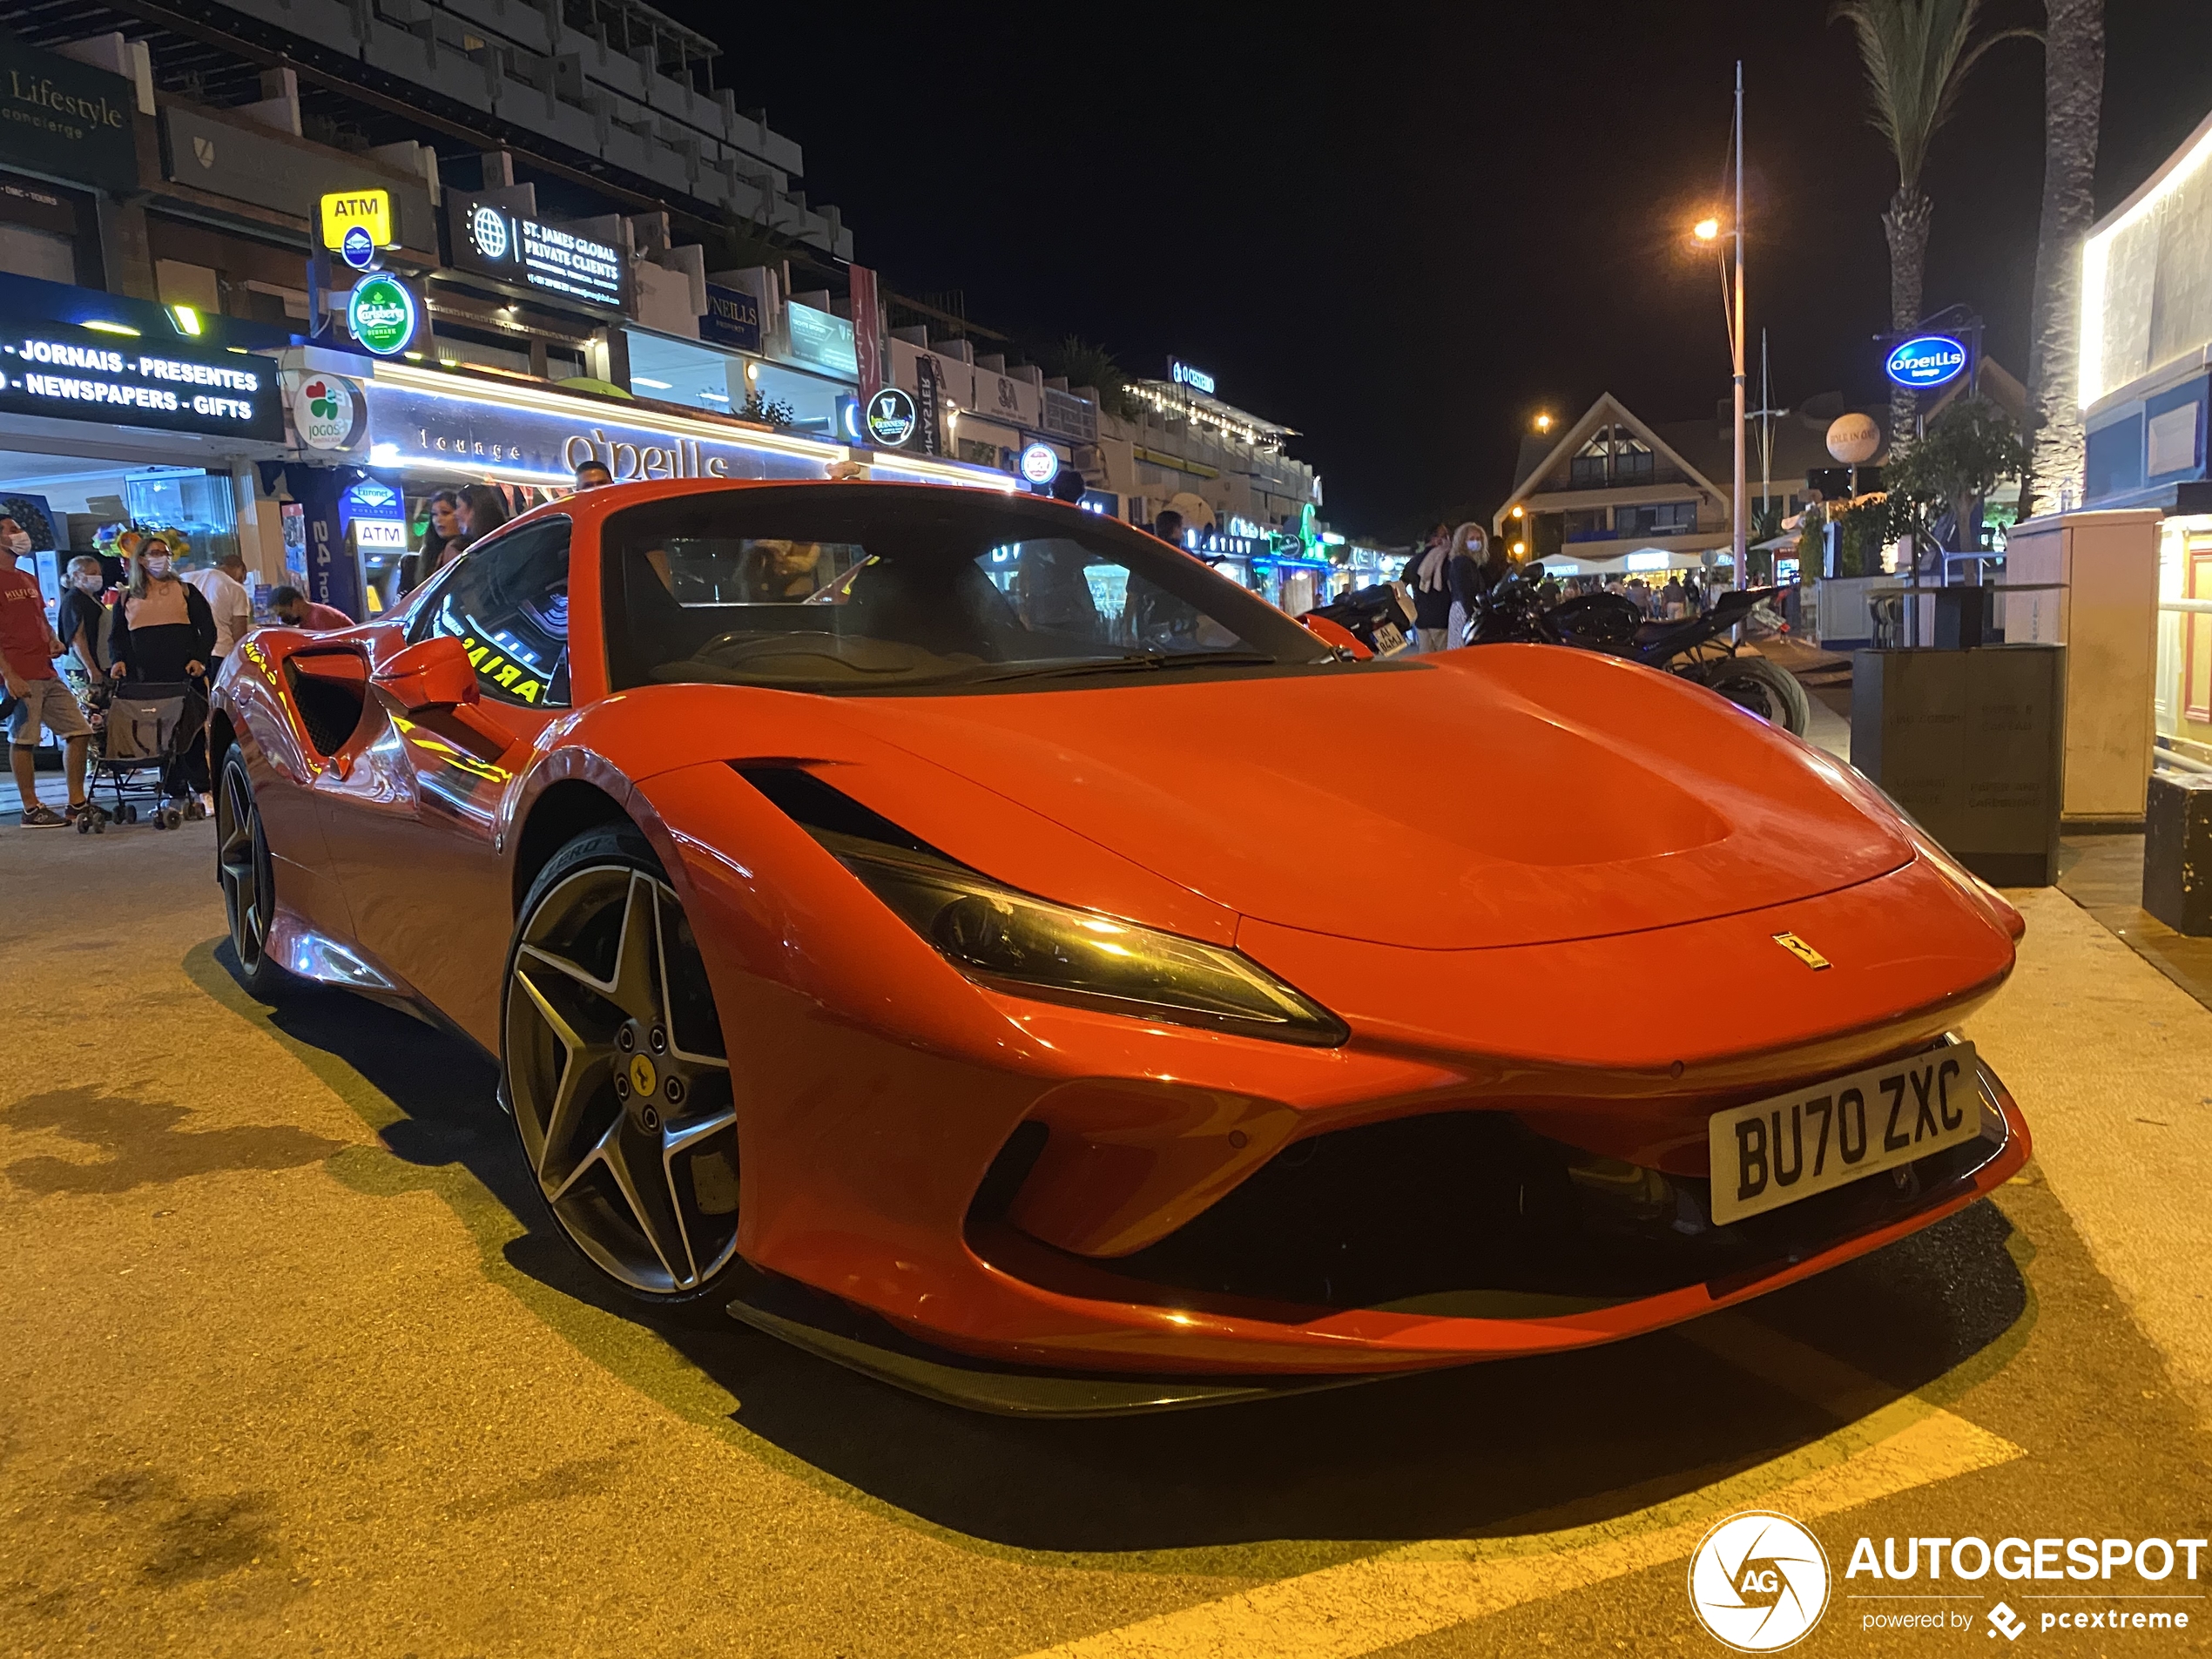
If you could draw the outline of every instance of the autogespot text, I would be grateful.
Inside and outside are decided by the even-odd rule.
[[[1844,1579],[1939,1583],[1948,1580],[1978,1584],[1993,1574],[2000,1580],[2113,1582],[2116,1575],[2154,1586],[2178,1579],[2195,1581],[2207,1539],[2007,1537],[1993,1545],[1979,1537],[1885,1537],[1878,1554],[1875,1541],[1862,1535],[1855,1544]],[[2114,1590],[2111,1604],[2041,1611],[2035,1616],[2040,1629],[2187,1629],[2191,1617],[2185,1609],[2121,1606],[2132,1588]],[[1862,1629],[1964,1629],[1971,1622],[1969,1615],[1956,1611],[1921,1612],[1871,1611],[1862,1615]],[[2094,1602],[2102,1598],[2086,1593],[2074,1600]],[[2156,1599],[2157,1592],[2135,1592],[2142,1599]]]

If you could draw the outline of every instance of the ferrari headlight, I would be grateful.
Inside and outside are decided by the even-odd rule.
[[[934,855],[816,829],[813,833],[871,891],[959,969],[974,978],[1036,995],[1118,1013],[1316,1046],[1336,1046],[1349,1035],[1337,1017],[1234,951],[1028,896]]]

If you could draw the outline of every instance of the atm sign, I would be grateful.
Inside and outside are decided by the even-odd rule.
[[[387,190],[376,187],[322,195],[320,201],[322,246],[334,251],[341,249],[347,232],[357,225],[366,230],[377,247],[396,246],[391,193]]]

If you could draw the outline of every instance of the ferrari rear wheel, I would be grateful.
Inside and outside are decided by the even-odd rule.
[[[591,1263],[633,1295],[663,1304],[707,1296],[737,1264],[738,1143],[727,1052],[703,961],[678,898],[642,835],[629,825],[590,830],[566,845],[539,875],[525,900],[507,967],[502,1048],[506,1085],[522,1146],[542,1196],[562,1232]]]
[[[216,812],[219,882],[223,892],[231,941],[246,990],[264,1001],[273,1001],[295,981],[268,954],[267,946],[274,905],[273,863],[247,769],[242,757],[233,750],[226,761],[217,792]]]

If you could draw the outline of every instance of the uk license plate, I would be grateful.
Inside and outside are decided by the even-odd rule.
[[[1374,629],[1374,652],[1377,657],[1392,655],[1404,649],[1406,643],[1404,634],[1394,624],[1382,623]]]
[[[1709,1120],[1712,1215],[1716,1224],[1730,1224],[1898,1167],[1979,1135],[1981,1100],[1974,1046],[1963,1042],[1808,1087],[1791,1094],[1716,1113]]]

